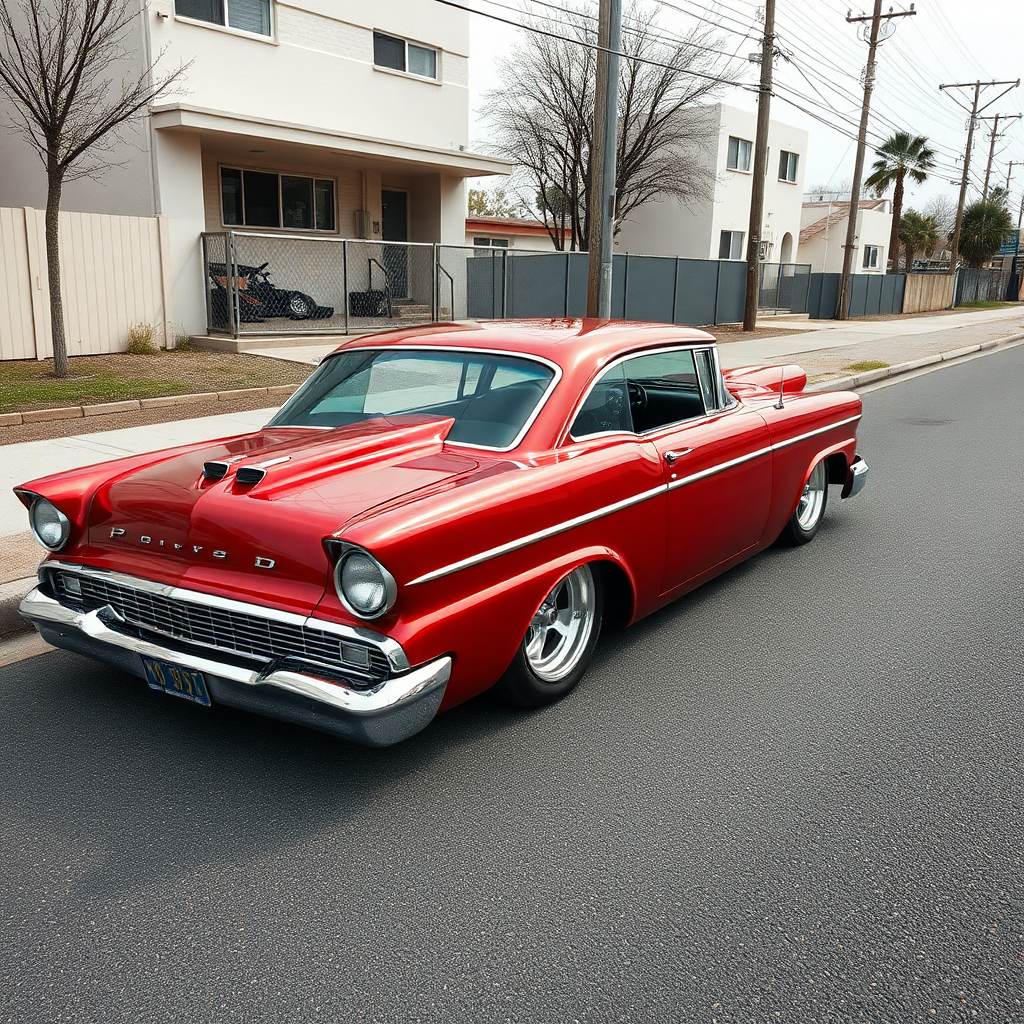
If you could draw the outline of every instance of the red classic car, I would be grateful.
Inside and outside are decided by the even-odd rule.
[[[363,337],[336,349],[260,432],[151,453],[32,481],[18,490],[38,540],[51,551],[20,610],[51,644],[103,660],[157,688],[202,704],[218,702],[309,725],[372,745],[392,744],[424,728],[437,713],[496,685],[508,701],[531,707],[553,701],[573,689],[587,668],[605,617],[632,623],[777,540],[807,543],[819,529],[831,483],[849,497],[863,486],[868,468],[854,450],[862,401],[853,393],[805,393],[806,376],[796,365],[721,371],[713,337],[703,332],[665,325],[582,320],[433,325]]]

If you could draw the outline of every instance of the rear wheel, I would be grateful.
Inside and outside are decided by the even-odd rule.
[[[289,317],[293,319],[305,319],[311,316],[316,308],[316,304],[312,298],[300,292],[293,292],[289,294],[287,305]]]
[[[602,596],[590,566],[582,565],[563,577],[549,593],[535,614],[511,664],[497,684],[496,691],[509,702],[523,707],[536,707],[555,701],[573,689],[587,669],[599,637],[603,607]]]
[[[823,518],[827,502],[828,474],[824,459],[815,465],[805,485],[796,509],[780,536],[781,542],[793,545],[807,544],[816,534]]]

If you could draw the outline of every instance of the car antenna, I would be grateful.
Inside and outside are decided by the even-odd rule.
[[[779,410],[784,409],[783,395],[785,375],[785,365],[781,369],[781,373],[779,397],[778,402],[772,407]]]

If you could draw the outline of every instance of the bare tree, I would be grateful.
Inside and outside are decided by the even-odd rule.
[[[935,220],[940,237],[940,242],[948,243],[956,223],[957,209],[957,203],[955,199],[948,195],[941,193],[931,197],[922,209],[922,214]]]
[[[559,38],[531,33],[499,66],[505,85],[486,96],[483,114],[492,127],[496,151],[514,162],[522,192],[534,200],[556,249],[586,249],[589,232],[587,202],[594,107],[596,20],[587,8],[575,6],[560,13]],[[716,132],[701,102],[709,100],[721,87],[715,79],[729,76],[728,60],[714,50],[715,35],[698,29],[683,37],[664,36],[656,27],[656,9],[640,0],[631,0],[624,20],[622,72],[620,76],[615,231],[630,213],[649,201],[671,198],[686,206],[713,196],[714,171],[702,154],[710,149]],[[536,27],[550,29],[551,25],[537,22]]]
[[[69,377],[60,283],[59,210],[64,182],[95,175],[112,165],[111,150],[118,128],[142,114],[156,97],[168,91],[188,67],[183,65],[159,79],[154,76],[155,63],[117,79],[118,66],[128,67],[130,55],[123,42],[132,20],[140,16],[139,3],[123,0],[0,0],[0,90],[11,100],[13,128],[37,151],[45,167],[47,180],[45,231],[52,342],[56,377]]]

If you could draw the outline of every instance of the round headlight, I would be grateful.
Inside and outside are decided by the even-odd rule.
[[[52,551],[57,551],[66,543],[70,533],[70,522],[62,512],[46,498],[38,497],[31,505],[29,516],[32,532],[40,544]]]
[[[393,577],[371,556],[364,551],[350,550],[342,556],[337,566],[335,577],[339,595],[352,612],[364,618],[376,617],[389,609],[395,600],[396,586]]]

